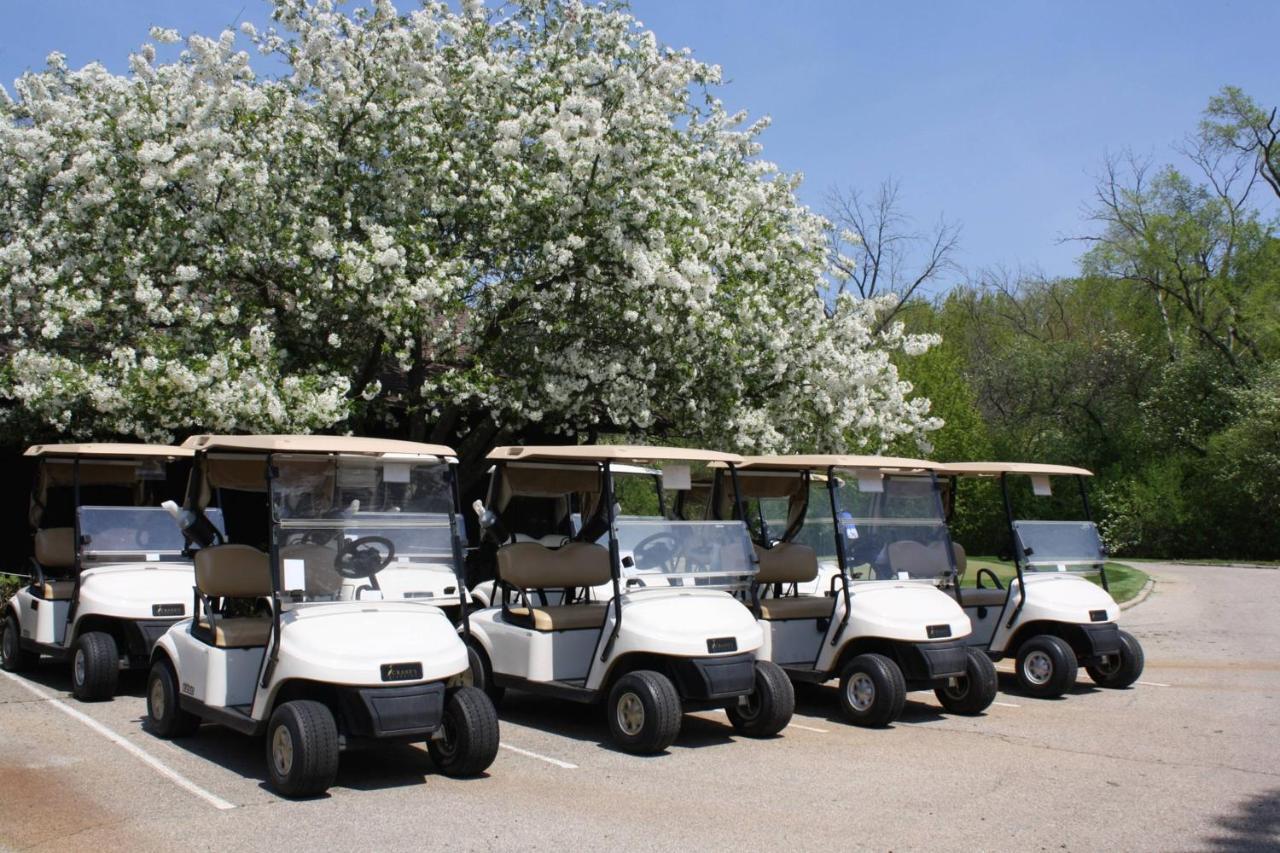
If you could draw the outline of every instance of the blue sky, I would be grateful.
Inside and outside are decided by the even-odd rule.
[[[1082,213],[1103,155],[1128,149],[1175,161],[1171,146],[1193,129],[1208,98],[1224,84],[1236,84],[1271,106],[1280,100],[1275,34],[1280,31],[1280,2],[1010,2],[914,4],[796,0],[633,0],[634,13],[667,44],[692,48],[701,59],[722,65],[729,83],[720,94],[729,106],[774,117],[764,140],[766,157],[806,176],[802,197],[819,210],[834,185],[868,189],[889,176],[900,180],[904,206],[923,229],[941,214],[963,226],[961,264],[972,271],[993,266],[1038,268],[1052,275],[1071,274],[1081,246],[1059,240],[1088,230]],[[75,67],[95,59],[118,71],[152,24],[213,33],[240,17],[261,24],[269,15],[264,0],[113,0],[12,0],[0,8],[0,79],[6,87],[22,70],[40,68],[48,51],[61,49]]]

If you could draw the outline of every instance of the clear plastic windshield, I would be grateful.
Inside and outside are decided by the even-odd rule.
[[[88,562],[134,560],[155,562],[185,560],[183,552],[186,545],[183,535],[168,511],[159,507],[110,507],[84,506],[77,509],[81,546],[81,560]],[[221,532],[225,532],[221,512],[214,507],[206,510],[207,519]]]
[[[1092,521],[1014,521],[1014,527],[1019,555],[1025,570],[1059,572],[1098,572],[1106,558],[1097,527]]]
[[[860,580],[940,580],[953,576],[955,569],[953,549],[945,519],[939,484],[932,477],[916,475],[869,475],[865,472],[843,471],[838,492],[840,508],[836,521],[836,533],[842,537],[851,575]]]
[[[453,499],[447,464],[433,459],[389,459],[376,456],[274,456],[275,469],[271,490],[275,540],[280,562],[280,582],[288,605],[353,600],[411,599],[446,605],[458,603],[460,587],[454,557]]]
[[[617,520],[616,527],[624,578],[637,580],[636,585],[702,586],[732,590],[746,589],[757,570],[746,526],[741,522],[672,521],[658,518],[645,519],[628,517]]]

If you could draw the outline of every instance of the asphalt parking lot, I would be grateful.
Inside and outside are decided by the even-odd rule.
[[[186,741],[164,742],[143,731],[143,677],[124,680],[125,695],[109,703],[85,705],[72,700],[65,666],[46,666],[32,678],[0,677],[0,846],[17,850],[319,849],[323,850],[470,849],[790,849],[1247,850],[1280,848],[1280,570],[1160,565],[1143,566],[1158,580],[1149,598],[1123,614],[1121,622],[1145,644],[1148,668],[1136,688],[1119,692],[1094,689],[1083,671],[1075,693],[1054,701],[1026,699],[1004,675],[997,701],[981,718],[942,717],[931,694],[911,694],[903,721],[887,730],[860,730],[838,722],[832,688],[801,690],[794,724],[778,739],[755,741],[735,736],[722,713],[687,715],[681,737],[666,755],[640,759],[610,749],[601,710],[512,695],[501,708],[503,748],[486,778],[458,782],[436,774],[424,749],[408,746],[344,754],[337,783],[326,797],[304,802],[283,801],[265,787],[262,743],[210,726]]]

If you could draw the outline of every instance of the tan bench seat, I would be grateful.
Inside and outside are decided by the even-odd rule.
[[[266,646],[272,630],[272,619],[268,615],[259,617],[242,617],[220,618],[215,620],[216,631],[213,635],[213,646],[221,648],[241,648]],[[206,638],[210,633],[210,625],[206,616],[199,621],[199,629],[204,631]]]
[[[836,598],[827,596],[801,595],[775,598],[764,598],[760,600],[761,617],[768,620],[813,619],[828,618],[832,615]]]
[[[960,599],[965,607],[1003,607],[1006,601],[1008,589],[985,588],[981,589],[971,588],[965,588],[961,590]],[[954,589],[951,595],[955,596]]]
[[[552,605],[532,608],[520,607],[510,608],[510,615],[540,631],[553,631],[587,629],[598,629],[602,627],[608,612],[608,605],[602,601],[567,605]]]

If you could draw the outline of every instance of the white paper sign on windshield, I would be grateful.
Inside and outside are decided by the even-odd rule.
[[[1051,496],[1052,492],[1050,479],[1048,475],[1031,475],[1033,491],[1036,496]]]
[[[884,489],[883,479],[881,473],[877,471],[867,471],[859,470],[857,473],[858,488],[860,492],[867,493],[882,493]]]
[[[383,483],[410,483],[410,465],[407,463],[385,463],[383,467]]]
[[[305,561],[301,559],[284,559],[283,564],[283,586],[285,591],[305,590],[306,584]]]
[[[162,556],[158,553],[153,553],[149,552],[145,554],[145,560],[149,562],[158,562]]]
[[[664,488],[672,490],[691,490],[691,470],[689,465],[672,465],[664,468],[662,474]]]

